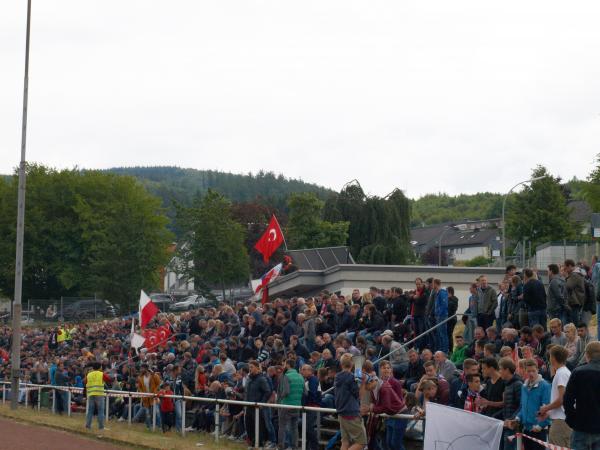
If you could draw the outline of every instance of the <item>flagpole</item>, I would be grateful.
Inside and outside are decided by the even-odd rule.
[[[283,239],[285,249],[286,253],[288,250],[287,243],[285,239],[285,237],[283,231],[281,231],[281,234]],[[280,230],[282,230],[282,229],[274,213],[273,216],[273,217],[277,223],[278,226]]]

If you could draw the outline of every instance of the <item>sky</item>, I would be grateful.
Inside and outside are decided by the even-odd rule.
[[[517,182],[527,179],[537,164],[545,165],[555,176],[586,178],[600,150],[600,2],[516,1],[497,2],[430,0],[422,2],[331,0],[300,1],[270,0],[189,1],[117,0],[33,0],[30,66],[27,160],[58,168],[171,165],[245,173],[263,169],[337,189],[356,178],[370,195],[384,195],[399,187],[412,199],[428,193],[505,192]],[[11,173],[19,163],[25,38],[26,0],[0,2],[0,173]]]

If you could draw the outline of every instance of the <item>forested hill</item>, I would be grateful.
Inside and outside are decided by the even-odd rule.
[[[436,224],[445,222],[462,220],[466,219],[475,220],[479,220],[497,218],[501,216],[503,194],[485,192],[470,195],[466,194],[462,194],[455,196],[450,196],[446,194],[428,194],[418,199],[411,202],[412,206],[411,225],[416,226]]]
[[[297,192],[313,192],[323,199],[334,193],[332,190],[300,180],[287,178],[282,175],[277,175],[271,172],[260,172],[256,174],[235,174],[210,170],[186,169],[182,168],[165,166],[166,167],[124,167],[108,169],[111,173],[134,176],[152,193],[161,198],[165,206],[170,206],[173,200],[186,205],[191,204],[192,199],[199,194],[204,194],[209,189],[214,189],[235,202],[246,202],[262,198],[266,203],[279,209],[286,209],[285,203],[290,193]]]

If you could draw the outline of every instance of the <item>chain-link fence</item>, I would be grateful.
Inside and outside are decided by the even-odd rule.
[[[59,299],[29,299],[23,302],[22,322],[28,324],[47,322],[94,320],[108,318],[115,318],[118,314],[118,309],[114,307],[111,303],[105,300],[92,297],[62,297]]]

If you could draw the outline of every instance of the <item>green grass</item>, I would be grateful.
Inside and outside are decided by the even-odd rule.
[[[11,410],[8,404],[0,406],[0,417],[10,418],[19,422],[56,429],[123,446],[127,448],[142,449],[166,449],[181,450],[192,449],[219,450],[223,449],[238,450],[246,448],[247,446],[221,439],[217,445],[212,435],[197,432],[189,433],[184,437],[173,431],[165,433],[148,431],[143,424],[134,424],[130,426],[125,422],[108,421],[105,425],[107,430],[101,431],[97,430],[95,421],[91,431],[85,428],[83,414],[73,414],[72,417],[56,415],[43,408],[39,413],[36,409],[21,407],[15,411]],[[200,441],[203,446],[196,446]]]

